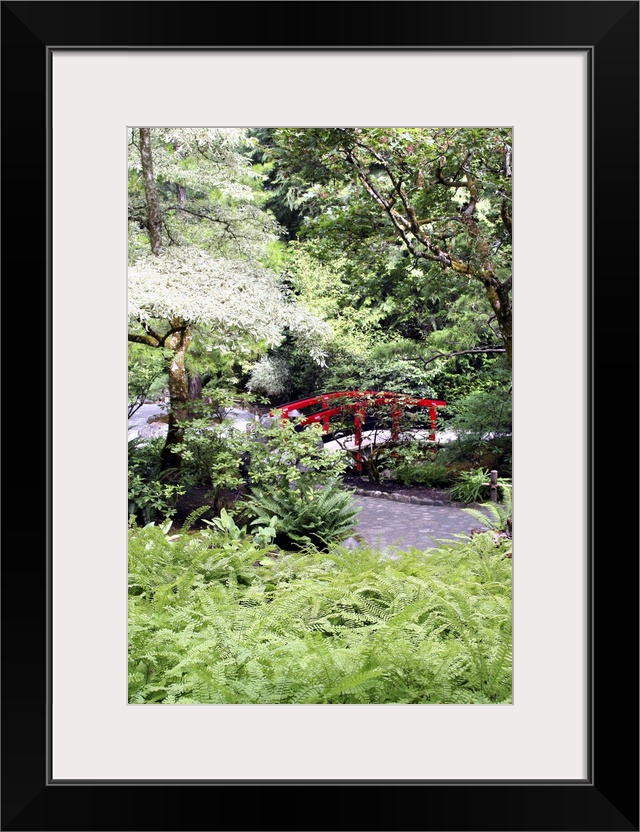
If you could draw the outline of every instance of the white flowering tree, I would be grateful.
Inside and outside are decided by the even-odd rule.
[[[330,333],[329,326],[297,304],[278,275],[260,265],[260,256],[276,231],[274,221],[253,202],[252,171],[248,160],[236,149],[243,132],[234,130],[172,130],[141,128],[131,131],[129,189],[130,253],[128,300],[129,341],[165,351],[170,395],[169,428],[162,460],[165,467],[180,466],[171,446],[182,440],[180,424],[186,417],[189,399],[185,357],[193,338],[203,339],[211,349],[235,351],[239,354],[257,346],[267,349],[280,344],[287,329],[298,336],[308,347],[312,359],[323,361],[322,343]]]

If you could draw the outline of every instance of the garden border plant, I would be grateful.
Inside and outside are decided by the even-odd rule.
[[[512,658],[510,541],[494,541],[490,535],[478,535],[468,541],[453,541],[427,553],[412,549],[392,560],[370,546],[351,549],[334,545],[322,553],[310,546],[296,553],[276,551],[272,545],[263,546],[226,520],[194,534],[171,534],[168,525],[129,529],[129,703],[232,704],[505,704],[511,702]]]

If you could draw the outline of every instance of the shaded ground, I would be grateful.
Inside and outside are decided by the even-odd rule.
[[[212,506],[209,510],[201,516],[208,519],[218,515],[221,506],[233,511],[233,504],[245,494],[244,490],[228,491],[218,496],[218,505],[213,507],[209,489],[204,486],[194,486],[184,495],[179,498],[176,505],[176,513],[173,517],[172,528],[179,531],[190,513],[206,505]],[[198,521],[191,527],[196,530],[207,527],[202,521]]]

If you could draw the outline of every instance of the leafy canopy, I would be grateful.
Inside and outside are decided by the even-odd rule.
[[[314,357],[320,358],[322,351],[320,345],[331,333],[326,324],[297,304],[276,274],[246,261],[215,258],[197,247],[169,247],[159,258],[150,253],[139,257],[129,269],[129,320],[145,325],[154,319],[172,320],[180,319],[215,339],[215,347],[241,348],[243,340],[249,337],[273,347],[282,341],[284,327],[296,333],[307,343]]]

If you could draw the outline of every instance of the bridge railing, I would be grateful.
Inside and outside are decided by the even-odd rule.
[[[323,433],[328,434],[330,420],[333,416],[348,414],[353,416],[355,446],[362,445],[362,434],[367,408],[388,405],[391,411],[391,438],[395,440],[399,435],[402,411],[411,407],[424,407],[428,409],[431,429],[429,438],[434,442],[436,438],[436,428],[437,408],[447,406],[444,400],[429,398],[421,398],[397,392],[368,390],[364,391],[351,390],[326,393],[308,397],[273,408],[272,412],[277,411],[281,413],[283,419],[287,420],[291,416],[300,416],[300,426],[317,423],[321,424]],[[305,416],[299,412],[315,405],[321,405],[321,410]],[[356,453],[356,465],[358,472],[362,467],[360,453]]]

